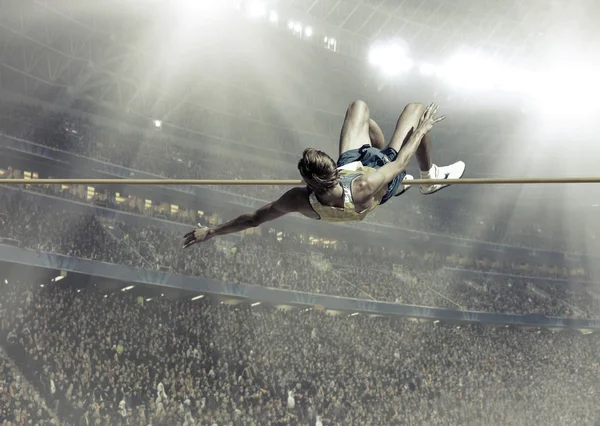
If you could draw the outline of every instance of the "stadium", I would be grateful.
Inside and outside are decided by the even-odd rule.
[[[599,110],[597,4],[591,1],[391,0],[128,0],[122,1],[0,0],[0,425],[370,426],[397,425],[600,425],[600,240],[597,125]],[[359,206],[359,185],[351,182],[340,207],[325,202],[327,191],[317,192],[301,166],[309,147],[336,157],[357,150],[363,163],[350,172],[337,162],[334,181],[346,191],[344,176],[366,181],[407,157],[408,166],[396,171],[398,198],[378,199],[365,216],[330,224],[320,209]],[[364,115],[369,150],[378,147],[374,128],[392,145],[407,111],[418,111],[417,121],[392,156],[374,168],[364,163],[364,148],[342,150],[349,121],[357,110]],[[424,196],[437,177],[423,168],[425,144],[435,164],[466,164],[464,179],[477,179],[476,184],[439,185]],[[309,191],[314,216],[292,208],[260,221],[251,219],[288,191]],[[434,103],[446,120],[433,123],[426,106]],[[392,191],[391,178],[376,193]],[[421,179],[407,189],[408,175]]]

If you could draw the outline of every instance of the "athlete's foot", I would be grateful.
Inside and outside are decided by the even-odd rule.
[[[445,167],[439,167],[434,164],[431,171],[430,169],[429,175],[426,179],[458,179],[462,177],[466,167],[464,162],[460,161]],[[421,184],[420,191],[423,195],[430,195],[450,185],[448,184],[433,184],[431,185]]]
[[[415,178],[411,175],[407,174],[404,178],[401,185],[400,186],[398,192],[393,196],[399,196],[403,194],[409,189],[410,189],[412,185],[408,184],[402,184],[406,181],[409,181],[414,179]]]

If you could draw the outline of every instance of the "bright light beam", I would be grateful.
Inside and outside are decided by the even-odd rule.
[[[372,47],[369,54],[369,62],[375,67],[381,70],[385,74],[389,76],[395,76],[409,71],[413,65],[413,61],[408,56],[407,50],[398,43],[393,43],[389,44],[377,44]]]
[[[279,17],[276,11],[272,10],[271,10],[268,17],[269,21],[273,24],[277,24],[279,21]]]
[[[525,94],[533,103],[535,113],[546,119],[547,124],[553,126],[570,124],[570,127],[596,118],[600,110],[597,100],[600,95],[600,82],[598,78],[599,68],[583,63],[578,64],[571,61],[558,61],[551,66],[545,67],[544,71],[538,75],[523,89]]]
[[[448,60],[440,69],[438,74],[451,85],[458,86],[465,89],[476,90],[483,90],[494,89],[498,84],[503,71],[501,66],[493,61],[492,59],[478,53],[461,52]]]
[[[253,2],[248,5],[247,9],[247,13],[249,17],[254,18],[261,18],[265,16],[266,16],[267,12],[266,5],[262,2]]]

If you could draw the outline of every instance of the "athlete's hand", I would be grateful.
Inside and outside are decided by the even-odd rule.
[[[443,116],[436,118],[435,117],[439,108],[438,104],[432,103],[425,110],[420,120],[416,130],[424,135],[428,133],[433,127],[433,126],[446,118],[447,117]]]
[[[199,223],[199,227],[192,231],[184,235],[185,240],[183,248],[187,248],[195,244],[206,241],[211,238],[210,233],[210,228],[202,226]]]

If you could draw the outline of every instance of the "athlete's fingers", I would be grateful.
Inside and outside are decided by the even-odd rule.
[[[197,241],[193,240],[195,241],[186,242],[183,247],[184,249],[189,247],[195,244],[196,244]]]

